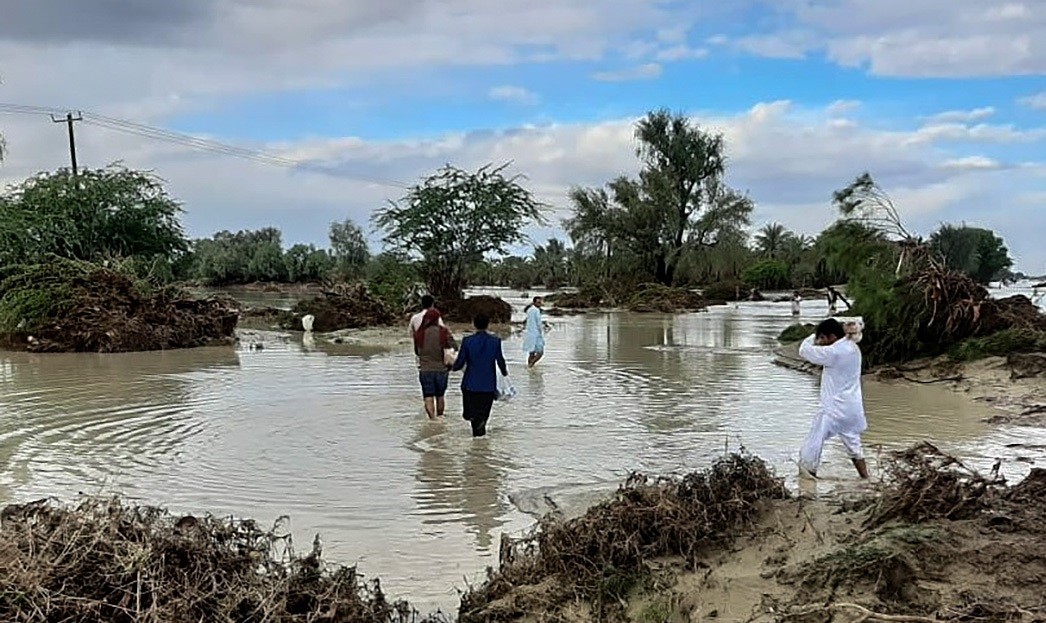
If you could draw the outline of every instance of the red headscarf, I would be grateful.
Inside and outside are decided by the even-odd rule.
[[[439,326],[441,318],[440,312],[435,308],[429,308],[423,317],[422,323],[414,335],[415,351],[419,353],[424,345],[425,335],[428,329],[434,326]],[[445,349],[449,347],[449,333],[446,328],[440,327],[440,342],[441,348]]]

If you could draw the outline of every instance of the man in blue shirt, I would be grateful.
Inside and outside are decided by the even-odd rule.
[[[454,371],[465,370],[461,386],[463,397],[463,418],[471,423],[474,438],[486,435],[486,426],[497,391],[496,366],[504,377],[509,375],[503,354],[501,340],[487,331],[490,321],[488,315],[480,314],[474,318],[474,325],[478,332],[463,339],[457,358],[453,367]]]

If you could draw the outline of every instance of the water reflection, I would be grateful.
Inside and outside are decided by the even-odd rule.
[[[327,344],[317,339],[255,336],[264,346],[113,356],[40,356],[0,353],[0,474],[1,496],[22,500],[47,495],[70,499],[78,492],[104,489],[187,510],[254,516],[265,523],[287,513],[300,543],[321,532],[329,556],[380,576],[388,592],[409,596],[423,607],[453,608],[462,578],[479,579],[485,566],[494,562],[499,532],[524,530],[533,520],[512,505],[514,499],[530,510],[542,508],[531,502],[566,491],[585,493],[612,487],[632,470],[669,474],[703,467],[726,446],[745,445],[787,475],[796,472],[792,460],[818,404],[816,379],[773,366],[770,355],[778,331],[792,322],[788,305],[750,303],[681,316],[602,314],[553,319],[545,358],[533,371],[525,368],[518,334],[506,340],[505,351],[519,395],[512,403],[495,405],[488,439],[473,440],[460,414],[459,375],[452,378],[446,423],[427,423],[421,409],[416,369],[409,343],[389,349]],[[946,449],[989,456],[1005,453],[1007,443],[1046,443],[1040,430],[1018,435],[986,430],[981,421],[989,411],[941,388],[867,385],[868,448],[891,448],[929,437]],[[843,453],[831,444],[821,473],[827,478],[849,478],[851,468]]]

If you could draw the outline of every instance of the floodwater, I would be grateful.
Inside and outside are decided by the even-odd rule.
[[[607,489],[633,470],[668,474],[701,468],[726,448],[744,447],[770,461],[783,474],[795,474],[794,457],[817,403],[816,380],[770,363],[778,331],[792,322],[787,304],[745,303],[682,316],[603,314],[549,319],[548,355],[534,371],[524,369],[518,335],[507,340],[505,348],[519,396],[513,403],[495,406],[488,439],[472,440],[459,414],[460,399],[453,389],[446,423],[427,423],[422,413],[412,355],[403,349],[384,352],[333,346],[305,346],[299,337],[272,336],[261,351],[245,346],[124,355],[36,355],[0,352],[0,501],[21,501],[50,496],[73,502],[78,494],[114,493],[183,511],[249,516],[267,522],[288,514],[299,548],[307,549],[314,534],[321,533],[329,559],[359,564],[362,573],[380,577],[389,593],[409,598],[422,608],[455,609],[458,589],[481,578],[484,566],[495,563],[500,533],[524,531],[551,498]],[[990,428],[983,423],[987,409],[943,388],[866,384],[869,455],[927,438],[982,465],[1011,454],[1006,444],[1044,442],[1042,431]],[[838,446],[830,445],[822,472],[830,480],[849,479],[851,469]],[[816,321],[825,311],[822,301],[804,302],[804,320]]]

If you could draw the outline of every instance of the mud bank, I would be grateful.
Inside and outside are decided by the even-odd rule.
[[[888,480],[863,493],[819,501],[783,494],[774,487],[759,487],[758,464],[712,469],[693,492],[679,483],[626,484],[613,498],[573,520],[544,520],[533,537],[502,542],[500,570],[492,570],[489,581],[463,596],[460,621],[632,621],[639,622],[736,621],[1045,621],[1046,611],[1041,588],[1046,569],[1046,470],[1034,470],[1027,479],[1011,487],[995,475],[980,475],[926,443],[894,456]]]
[[[957,362],[947,356],[879,367],[864,375],[865,382],[937,385],[968,396],[972,399],[989,405],[998,410],[998,414],[991,419],[990,423],[1006,423],[1030,426],[1046,426],[1046,356],[1041,353],[1016,353],[1005,357],[990,357],[971,362]],[[820,368],[801,359],[798,353],[799,343],[778,346],[774,352],[774,364],[808,374],[818,374]]]

